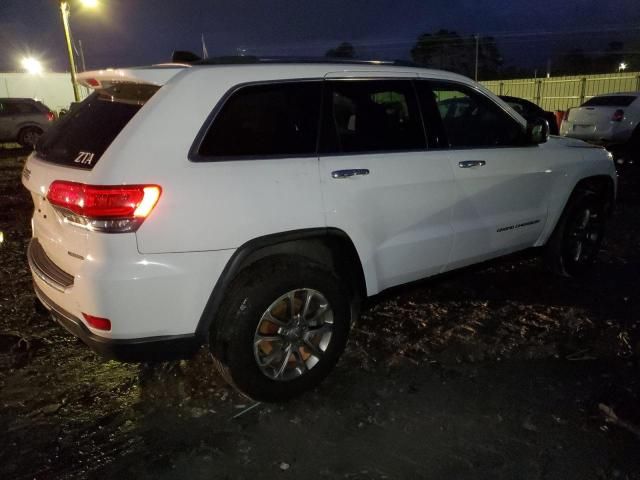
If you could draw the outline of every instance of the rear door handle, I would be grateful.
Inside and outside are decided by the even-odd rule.
[[[466,161],[460,161],[457,165],[461,168],[468,168],[484,166],[486,165],[486,161],[482,160],[468,160]]]
[[[342,170],[336,170],[331,173],[332,178],[336,179],[347,178],[359,175],[369,175],[370,171],[367,169],[346,169]]]

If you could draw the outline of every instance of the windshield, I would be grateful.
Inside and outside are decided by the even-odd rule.
[[[598,106],[617,107],[626,107],[630,105],[638,97],[630,95],[617,95],[613,96],[602,96],[594,97],[587,101],[581,106],[588,107]]]

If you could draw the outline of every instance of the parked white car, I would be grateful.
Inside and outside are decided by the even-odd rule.
[[[640,146],[640,92],[609,94],[594,96],[579,107],[570,109],[566,113],[560,128],[560,135],[569,137],[581,139],[592,143],[609,147],[622,145],[630,143],[636,147]]]
[[[615,197],[616,179],[612,157],[604,150],[579,141],[549,137],[546,122],[530,125],[504,102],[468,78],[445,72],[400,66],[360,63],[294,63],[257,61],[251,65],[173,65],[82,73],[78,78],[96,92],[55,125],[26,163],[22,179],[34,201],[33,236],[27,253],[38,297],[60,324],[101,354],[129,361],[186,356],[207,343],[222,374],[249,396],[269,402],[289,398],[317,385],[337,363],[362,299],[391,287],[528,248],[545,246],[547,262],[562,275],[578,275],[595,259]]]

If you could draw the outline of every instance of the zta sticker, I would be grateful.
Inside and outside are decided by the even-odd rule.
[[[94,155],[94,153],[80,151],[78,155],[73,162],[85,165],[91,165],[93,161]]]

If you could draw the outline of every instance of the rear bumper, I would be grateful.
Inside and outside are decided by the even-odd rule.
[[[191,335],[179,335],[132,339],[112,339],[99,336],[91,332],[82,321],[62,308],[45,295],[43,291],[34,283],[34,288],[36,295],[43,305],[51,312],[53,319],[73,335],[79,338],[95,352],[107,358],[123,361],[156,361],[188,358],[194,355],[201,345],[195,334]]]
[[[95,235],[89,242],[89,251],[95,252],[78,260],[71,271],[63,271],[46,250],[37,236],[32,239],[27,255],[34,283],[49,301],[82,326],[81,330],[90,332],[97,342],[101,340],[137,344],[140,340],[186,338],[195,335],[205,344],[207,340],[206,335],[196,332],[199,320],[216,281],[232,253],[228,251],[196,252],[140,255],[136,250],[135,235]],[[108,319],[112,322],[110,331],[99,330],[86,323],[83,313]],[[73,333],[81,337],[76,328]]]
[[[606,130],[596,130],[589,132],[579,132],[573,131],[573,127],[570,123],[569,125],[563,125],[560,134],[567,137],[583,140],[601,146],[620,145],[625,143],[631,138],[631,131],[626,129],[620,129],[613,126]]]

